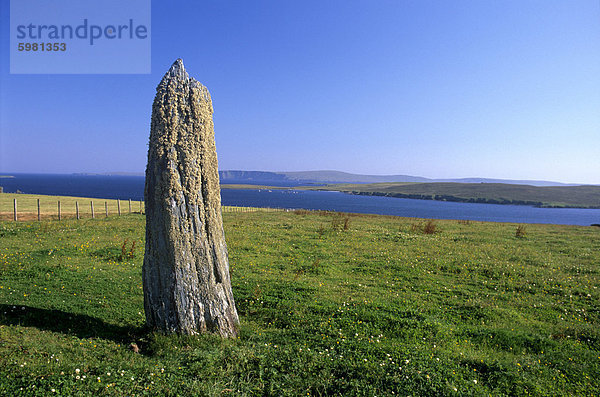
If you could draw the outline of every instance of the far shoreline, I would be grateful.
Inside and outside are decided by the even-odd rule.
[[[354,190],[361,185],[336,184],[321,186],[298,186],[288,187],[263,185],[241,184],[229,184],[221,183],[221,189],[256,190],[288,190],[311,191],[331,191],[354,195],[375,196],[409,199],[477,204],[518,205],[538,208],[569,209],[600,209],[600,205],[571,204],[563,202],[553,202],[538,200],[525,200],[513,198],[506,198],[500,199],[492,197],[463,197],[445,193],[441,191],[437,193],[423,194],[418,193],[414,194],[407,193],[378,191],[373,189],[367,190]],[[599,200],[600,203],[600,187],[597,187]],[[570,190],[579,186],[575,186],[565,188]],[[410,185],[419,185],[419,183],[410,183]],[[519,185],[510,185],[513,186],[521,186]]]

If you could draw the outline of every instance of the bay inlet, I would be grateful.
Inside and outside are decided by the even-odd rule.
[[[320,210],[434,219],[450,219],[497,222],[562,224],[587,226],[600,223],[600,209],[558,208],[538,208],[529,206],[463,203],[374,196],[353,195],[334,191],[302,191],[291,188],[282,190],[268,189],[221,189],[222,205],[233,206]],[[21,192],[31,194],[59,195],[113,199],[123,199],[142,200],[144,191],[144,176],[65,174],[11,174],[14,178],[1,178],[0,183],[6,193]]]

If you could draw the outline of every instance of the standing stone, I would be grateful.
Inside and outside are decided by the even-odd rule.
[[[239,321],[231,289],[227,250],[222,222],[218,168],[212,116],[213,110],[210,95],[206,87],[187,75],[182,60],[177,59],[158,86],[153,105],[145,189],[146,215],[146,244],[143,271],[144,304],[147,324],[160,331],[193,334],[209,331],[225,337],[237,336]]]

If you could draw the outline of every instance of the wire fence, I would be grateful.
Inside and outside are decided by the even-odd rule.
[[[0,220],[25,221],[40,220],[54,220],[92,218],[103,218],[115,215],[119,216],[132,213],[145,214],[144,202],[139,200],[97,199],[62,196],[46,196],[10,193],[0,193]],[[273,211],[288,211],[281,208],[269,208],[234,206],[222,206],[222,213],[241,213],[262,211],[266,212]]]

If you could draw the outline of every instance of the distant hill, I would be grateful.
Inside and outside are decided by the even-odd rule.
[[[578,184],[569,184],[551,181],[535,180],[518,180],[483,178],[475,178],[435,179],[406,175],[373,175],[355,174],[331,170],[284,172],[229,170],[219,171],[221,183],[228,184],[254,184],[278,186],[289,186],[343,183],[357,184],[403,182],[419,182],[423,183],[440,182],[473,183],[495,183],[540,186],[574,186]],[[111,172],[98,175],[131,176],[144,176],[144,173],[124,172]],[[95,175],[97,174],[79,174],[83,175]]]
[[[284,175],[289,179],[299,181],[308,181],[320,183],[371,183],[394,182],[426,182],[431,180],[426,178],[404,175],[368,175],[354,174],[337,171],[301,171],[299,172],[283,172],[278,174]]]
[[[431,182],[445,182],[468,183],[496,183],[509,184],[526,185],[543,187],[546,186],[578,186],[578,184],[569,184],[557,182],[550,181],[532,180],[505,180],[501,179],[479,178],[462,178],[458,179],[443,179],[431,180]]]
[[[271,181],[280,182],[284,182],[289,180],[284,173],[280,173],[257,171],[247,171],[227,170],[225,171],[219,171],[219,176],[221,181],[235,180],[236,181],[242,181],[273,182]]]
[[[423,183],[432,182],[482,183],[498,183],[524,185],[539,186],[568,186],[574,184],[567,184],[549,181],[527,180],[507,180],[483,178],[439,179],[434,179],[405,175],[368,175],[354,174],[331,170],[315,171],[283,172],[249,171],[226,170],[228,171],[219,171],[221,182],[225,184],[255,184],[281,186],[289,185],[294,186],[305,184],[324,184],[343,183],[360,184],[377,183],[400,182],[419,182]]]

